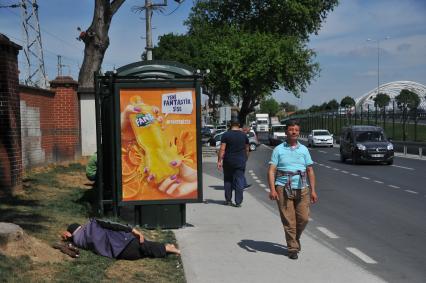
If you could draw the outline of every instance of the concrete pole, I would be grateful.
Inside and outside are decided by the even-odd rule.
[[[146,23],[146,58],[148,61],[152,60],[152,51],[153,47],[152,40],[152,20],[151,22],[152,16],[152,1],[150,0],[145,0]]]

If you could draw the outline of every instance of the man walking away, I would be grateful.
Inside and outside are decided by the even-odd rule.
[[[300,133],[300,125],[295,121],[288,121],[286,130],[287,140],[275,148],[272,153],[268,174],[268,178],[270,191],[269,196],[271,200],[276,200],[278,205],[282,223],[284,228],[288,251],[288,257],[296,260],[301,249],[300,237],[308,222],[309,216],[309,207],[310,203],[315,203],[318,199],[315,187],[315,178],[314,171],[312,167],[313,162],[307,148],[298,142],[298,138]],[[308,178],[309,184],[307,182]]]
[[[231,121],[231,129],[222,135],[220,149],[218,155],[217,168],[221,171],[223,167],[224,181],[225,201],[225,205],[232,205],[232,192],[235,191],[235,206],[240,208],[243,200],[243,193],[246,183],[244,174],[246,161],[247,161],[249,150],[249,143],[247,135],[240,130],[240,124],[237,118],[234,117]]]

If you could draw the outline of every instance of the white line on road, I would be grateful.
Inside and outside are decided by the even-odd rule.
[[[376,183],[383,184],[384,182],[376,180],[373,181]]]
[[[418,194],[418,192],[410,190],[403,190],[409,193],[416,194]]]
[[[388,187],[395,188],[395,189],[399,189],[400,187],[393,185],[388,185]]]
[[[261,188],[266,188],[266,185],[264,184],[259,184],[259,186],[263,187]]]
[[[356,248],[351,247],[347,247],[346,249],[353,254],[365,262],[371,264],[377,264],[377,262],[362,252]]]
[[[254,171],[253,170],[249,170],[249,173],[253,173]]]
[[[254,176],[251,177],[256,180],[258,179],[258,177],[254,175]]]
[[[395,165],[391,165],[391,166],[400,168],[410,170],[416,170],[413,168],[407,167]]]
[[[335,239],[339,238],[339,236],[338,236],[326,228],[324,227],[317,227],[318,230],[330,238]]]
[[[324,167],[328,168],[332,168],[330,166],[327,165]]]
[[[340,156],[340,154],[333,154],[336,156]]]
[[[310,217],[309,217],[309,221],[315,221]]]
[[[255,180],[257,183],[261,183],[261,180]]]
[[[324,153],[328,153],[326,151],[318,150],[318,152]]]
[[[368,177],[362,177],[363,179],[367,180],[371,179]]]
[[[353,176],[359,177],[358,176],[360,175],[353,173],[350,174]]]
[[[264,189],[266,192],[270,192],[270,190],[266,188]]]
[[[332,169],[335,171],[339,171],[341,169],[335,168]]]
[[[342,170],[341,172],[347,174],[350,172]]]

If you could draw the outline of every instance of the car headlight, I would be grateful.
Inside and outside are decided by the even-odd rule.
[[[364,145],[360,144],[356,144],[356,146],[358,149],[363,151],[367,149],[366,148]]]
[[[389,143],[387,146],[387,150],[393,150],[394,149],[393,144]]]

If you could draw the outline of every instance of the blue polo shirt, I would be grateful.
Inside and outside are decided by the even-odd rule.
[[[283,142],[274,149],[272,153],[271,160],[269,163],[275,165],[277,168],[277,170],[294,172],[299,170],[306,173],[306,167],[313,164],[309,151],[307,147],[297,142],[297,146],[293,148],[285,142]],[[300,179],[300,175],[296,175],[291,178],[291,185],[292,189],[302,189],[302,183]],[[284,186],[287,182],[288,176],[282,176],[275,179],[275,185]]]

